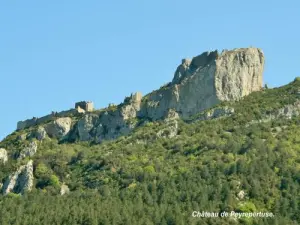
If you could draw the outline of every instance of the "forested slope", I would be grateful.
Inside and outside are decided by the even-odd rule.
[[[300,78],[295,81],[285,86],[253,93],[237,102],[224,102],[216,107],[229,107],[234,109],[234,113],[228,116],[203,120],[200,113],[185,121],[179,119],[177,134],[173,137],[158,135],[161,130],[168,129],[169,123],[165,121],[149,122],[135,130],[132,134],[98,144],[91,142],[60,142],[55,139],[48,139],[38,142],[38,150],[32,158],[34,166],[34,188],[31,192],[20,195],[10,193],[0,197],[0,224],[74,224],[219,224],[223,225],[230,224],[300,224],[300,118],[297,104],[300,99]],[[9,174],[28,161],[29,157],[20,160],[15,157],[27,142],[18,138],[26,130],[13,133],[0,143],[0,147],[7,149],[9,156],[8,163],[1,165],[0,178],[4,184]],[[220,212],[273,212],[274,218],[196,218],[192,216],[193,211]],[[70,193],[63,196],[59,194],[62,183],[69,187]]]

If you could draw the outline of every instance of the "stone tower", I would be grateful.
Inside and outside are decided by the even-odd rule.
[[[94,106],[93,102],[89,101],[80,101],[82,102],[77,102],[75,105],[75,110],[76,108],[78,112],[92,112],[94,110]]]

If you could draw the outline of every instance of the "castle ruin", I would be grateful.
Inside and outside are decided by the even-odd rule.
[[[94,108],[93,102],[87,101],[80,101],[82,102],[77,102],[75,105],[75,109],[65,110],[67,111],[56,112],[52,112],[52,113],[45,116],[39,118],[35,117],[32,117],[34,118],[23,121],[19,121],[17,124],[17,130],[19,130],[26,129],[26,128],[34,126],[48,122],[56,118],[71,116],[87,112],[91,112],[95,109]]]
[[[93,102],[89,101],[83,101],[75,103],[75,109],[80,113],[88,112],[92,112],[94,110],[94,106]]]
[[[131,98],[130,96],[132,102],[140,102],[142,99],[142,93],[141,92],[137,92],[133,94],[131,94]]]

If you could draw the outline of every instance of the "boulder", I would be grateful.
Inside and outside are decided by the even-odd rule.
[[[23,194],[28,191],[31,191],[33,186],[33,178],[34,180],[33,173],[33,162],[31,159],[27,164],[22,166],[14,173],[9,176],[5,182],[2,188],[2,190],[3,194],[7,194],[11,192],[19,194]]]
[[[45,127],[45,129],[48,135],[51,137],[60,139],[66,136],[69,132],[71,128],[72,123],[72,119],[69,117],[61,117],[63,118],[59,118],[54,121],[53,121]]]
[[[8,155],[6,149],[2,148],[0,148],[0,163],[5,164],[8,160]]]
[[[71,193],[70,192],[69,187],[67,185],[63,184],[61,186],[60,195],[63,195]]]
[[[237,197],[239,200],[243,200],[244,199],[246,194],[245,193],[242,189],[237,195]]]

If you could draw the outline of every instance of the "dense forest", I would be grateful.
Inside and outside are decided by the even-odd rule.
[[[186,121],[179,120],[179,128],[177,136],[172,138],[157,137],[157,132],[168,125],[163,121],[154,121],[137,128],[132,134],[98,144],[87,142],[61,143],[54,139],[46,139],[40,143],[38,152],[33,156],[34,168],[34,190],[23,195],[11,193],[0,197],[0,224],[29,225],[54,224],[83,224],[87,225],[112,224],[150,225],[197,224],[201,225],[210,224],[254,224],[261,225],[265,224],[280,225],[300,224],[300,116],[286,117],[281,115],[274,118],[269,115],[276,115],[277,111],[300,100],[300,78],[285,86],[253,93],[238,102],[224,102],[217,107],[229,106],[236,110],[232,116],[207,120],[198,120],[198,114]],[[267,212],[273,213],[274,217],[266,218],[245,217],[241,218],[228,217],[224,218],[201,218],[192,216],[194,211],[205,212],[237,212],[244,213]],[[0,147],[8,149],[10,156],[16,154],[24,143],[17,138],[23,130],[10,135],[0,143]],[[21,161],[11,160],[6,165],[1,165],[0,178],[3,183],[11,171],[30,159],[26,158]],[[66,184],[70,189],[70,195],[59,196],[61,184]]]

